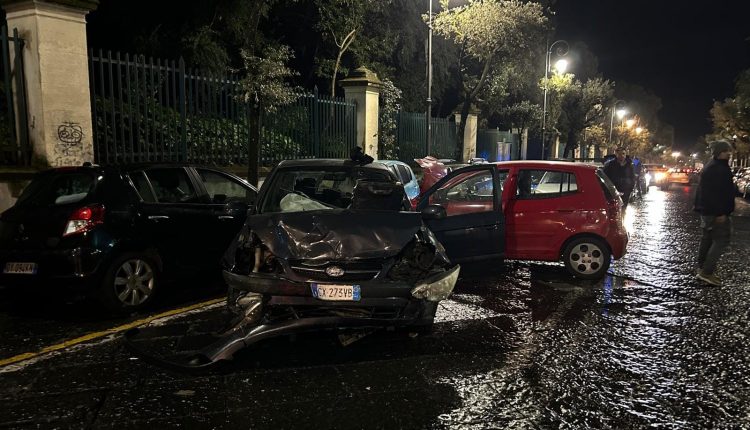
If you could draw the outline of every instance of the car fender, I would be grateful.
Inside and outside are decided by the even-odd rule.
[[[562,259],[564,250],[568,245],[571,242],[577,239],[582,238],[589,237],[597,239],[605,243],[611,255],[612,252],[611,245],[608,240],[600,235],[594,233],[584,232],[585,233],[580,233],[572,235],[564,240],[559,250],[559,258]]]

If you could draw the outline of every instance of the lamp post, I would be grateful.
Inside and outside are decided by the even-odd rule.
[[[617,109],[617,105],[626,103],[622,100],[617,99],[614,103],[611,110],[611,118],[609,136],[608,142],[611,147],[612,143],[612,135],[614,120],[615,113],[617,113],[619,119],[622,119],[628,112],[623,108]]]
[[[431,115],[431,105],[432,101],[431,97],[432,75],[432,34],[433,30],[432,21],[432,0],[428,0],[429,4],[428,33],[428,45],[427,86],[427,93],[426,132],[426,145],[427,155],[431,155],[432,138]]]
[[[551,63],[551,55],[557,45],[556,55],[561,57],[567,54],[569,49],[567,41],[561,40],[557,40],[548,46],[545,58],[545,74],[543,102],[542,129],[541,160],[545,159],[546,127],[547,99],[549,82],[548,82]],[[557,63],[562,74],[567,67],[567,61],[561,58]]]

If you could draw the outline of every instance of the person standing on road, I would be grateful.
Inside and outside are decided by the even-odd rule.
[[[642,186],[643,171],[643,167],[638,157],[634,157],[632,160],[633,166],[635,183],[634,186],[634,194],[642,198],[643,191]]]
[[[622,193],[623,211],[627,208],[628,203],[635,184],[635,176],[633,166],[631,160],[627,158],[624,148],[620,147],[615,150],[615,158],[607,161],[603,168],[604,172],[614,184],[618,191]]]
[[[698,251],[698,269],[696,277],[709,284],[716,286],[721,286],[721,281],[715,274],[716,267],[719,259],[729,245],[731,234],[731,220],[730,216],[735,207],[735,191],[729,160],[733,149],[731,144],[726,141],[720,140],[709,143],[714,158],[704,168],[701,174],[695,200],[695,210],[700,213],[702,234]]]

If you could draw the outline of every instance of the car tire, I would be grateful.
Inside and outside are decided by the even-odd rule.
[[[611,253],[608,246],[600,239],[593,237],[581,237],[575,239],[568,243],[563,252],[563,260],[566,268],[573,276],[583,279],[600,279],[605,275],[609,267],[611,258]]]
[[[160,275],[155,258],[145,253],[125,253],[112,260],[97,290],[97,298],[107,310],[116,313],[125,313],[142,309],[152,302],[160,282]]]

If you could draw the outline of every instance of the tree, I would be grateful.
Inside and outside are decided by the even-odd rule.
[[[476,102],[479,95],[496,71],[503,68],[504,63],[515,64],[531,57],[533,52],[542,44],[543,34],[547,20],[540,5],[536,3],[525,3],[515,0],[469,0],[466,5],[449,9],[447,0],[441,0],[443,10],[436,15],[433,26],[436,33],[452,41],[458,48],[458,69],[460,73],[459,90],[462,96],[460,124],[457,131],[459,141],[460,156],[464,155],[462,138],[466,122],[472,104]]]
[[[601,122],[604,116],[606,103],[612,96],[614,90],[613,85],[610,81],[598,78],[588,80],[584,83],[577,80],[564,91],[561,102],[561,112],[559,124],[565,146],[564,155],[567,159],[579,145],[579,138],[585,129]]]

